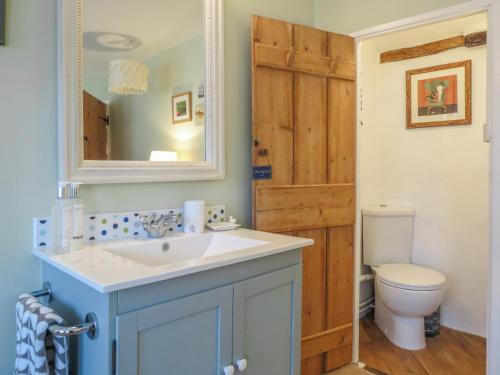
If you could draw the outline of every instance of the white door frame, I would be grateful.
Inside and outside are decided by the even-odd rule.
[[[487,44],[488,66],[488,88],[487,121],[491,138],[490,151],[490,242],[489,259],[490,263],[489,278],[487,332],[487,375],[493,375],[500,374],[500,319],[500,229],[500,185],[500,142],[500,109],[500,105],[494,103],[494,98],[500,99],[500,0],[474,0],[457,5],[369,28],[348,34],[356,40],[357,67],[361,65],[361,54],[360,41],[393,32],[482,12],[488,12],[488,40]],[[356,214],[355,245],[355,270],[354,305],[354,333],[353,358],[354,362],[359,362],[359,305],[360,283],[361,253],[361,211],[358,206]],[[359,101],[361,92],[358,84],[357,89],[357,108],[356,118],[360,118],[360,108]],[[356,175],[357,197],[359,193],[360,178]],[[360,82],[360,70],[357,69],[357,82]],[[358,127],[358,120],[356,120],[356,130]],[[359,171],[359,164],[355,167]]]

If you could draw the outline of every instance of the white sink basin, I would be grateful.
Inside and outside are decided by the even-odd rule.
[[[246,249],[262,245],[268,244],[269,242],[245,238],[228,234],[218,233],[204,233],[197,235],[186,235],[168,236],[160,239],[150,240],[140,240],[126,241],[118,243],[111,243],[104,246],[104,250],[130,260],[134,262],[153,267],[167,264],[219,255]]]
[[[313,244],[313,240],[244,229],[240,229],[224,232],[208,232],[198,235],[179,233],[171,233],[164,238],[156,240],[136,239],[87,245],[81,250],[58,255],[49,249],[34,249],[34,254],[43,261],[83,282],[98,292],[108,293],[175,278],[198,272],[206,271],[293,250],[297,250]]]

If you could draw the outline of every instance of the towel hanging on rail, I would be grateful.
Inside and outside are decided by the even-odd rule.
[[[64,337],[56,337],[52,335],[48,329],[51,324],[64,324],[64,320],[53,310],[41,304],[39,300],[30,294],[23,294],[18,297],[16,305],[16,337],[17,339],[16,352],[15,375],[68,375],[68,340]]]

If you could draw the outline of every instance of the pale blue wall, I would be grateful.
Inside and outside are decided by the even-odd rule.
[[[31,255],[32,238],[31,217],[49,214],[56,187],[57,143],[56,120],[56,0],[8,0],[7,19],[8,46],[0,48],[0,123],[2,134],[0,141],[0,158],[4,172],[0,174],[0,201],[3,214],[0,218],[1,237],[0,256],[0,374],[12,374],[15,346],[14,313],[15,298],[20,293],[40,287],[40,265]],[[210,203],[227,203],[229,213],[249,225],[251,215],[250,155],[251,151],[250,16],[256,14],[313,25],[313,0],[225,0],[225,85],[226,145],[227,177],[224,181],[204,182],[132,184],[88,186],[83,190],[87,211],[115,211],[141,208],[180,207],[186,198],[204,198]]]
[[[84,90],[90,93],[95,97],[102,101],[106,102],[110,102],[114,95],[108,91],[108,75],[106,70],[102,72],[84,72],[83,87]]]
[[[167,49],[144,61],[149,67],[148,92],[140,96],[113,95],[110,102],[111,118],[111,159],[116,160],[149,160],[151,151],[175,151],[178,155],[178,160],[187,161],[205,161],[205,126],[195,124],[194,117],[195,105],[205,100],[198,98],[198,88],[204,79],[204,54],[203,35],[201,34],[172,47]],[[192,121],[174,124],[172,117],[172,96],[190,91],[192,95]]]
[[[341,33],[349,33],[385,23],[450,6],[465,2],[465,0],[315,0],[315,26],[321,29]]]
[[[55,1],[21,0],[10,0],[7,5],[7,47],[0,47],[0,128],[3,135],[0,139],[0,158],[2,171],[0,175],[0,198],[2,214],[0,218],[1,237],[0,241],[0,374],[12,374],[15,348],[15,298],[19,293],[40,287],[40,264],[30,255],[32,239],[31,217],[41,214],[48,214],[56,182],[56,151],[57,145],[56,118],[56,57],[55,50],[56,32],[55,28],[56,22]]]

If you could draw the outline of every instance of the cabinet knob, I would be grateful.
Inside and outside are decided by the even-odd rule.
[[[248,365],[248,361],[244,358],[237,360],[237,366],[239,371],[241,372],[245,371]]]
[[[225,367],[224,368],[224,375],[234,375],[235,371],[235,369],[233,365],[229,365]]]

